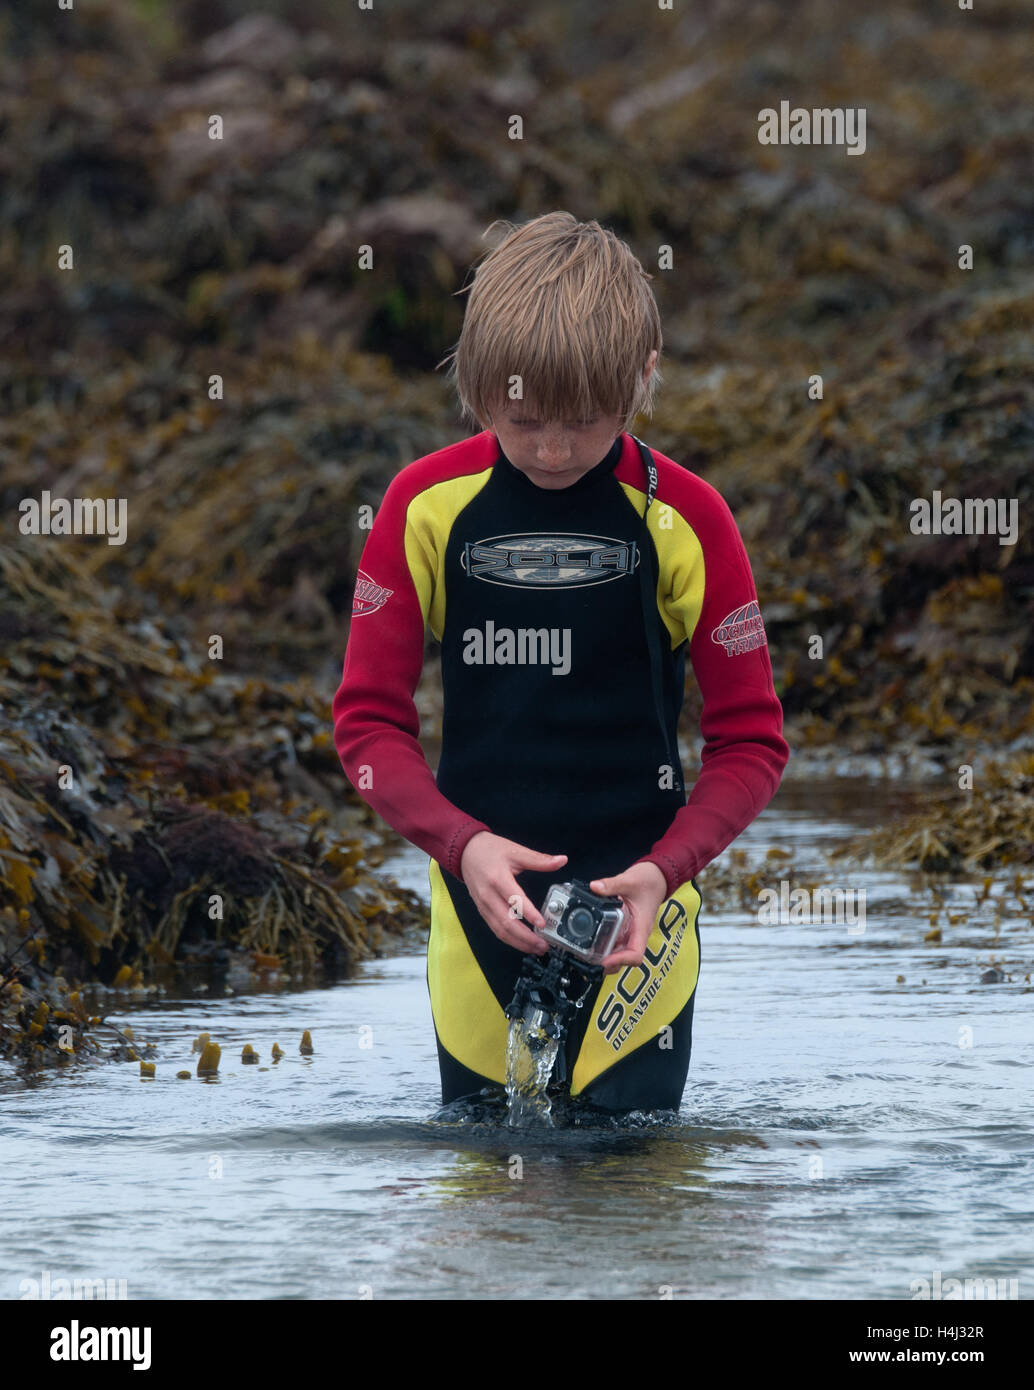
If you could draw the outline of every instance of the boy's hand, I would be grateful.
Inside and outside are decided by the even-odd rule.
[[[515,881],[514,873],[524,870],[547,872],[559,869],[568,858],[562,854],[544,854],[487,831],[480,831],[470,839],[461,856],[460,875],[481,915],[493,933],[503,941],[521,951],[545,955],[550,945],[520,921],[521,916],[540,929],[545,925],[543,918]]]
[[[627,922],[624,939],[619,949],[604,958],[602,965],[606,975],[613,974],[627,966],[642,963],[646,946],[661,905],[669,897],[663,872],[651,861],[636,864],[621,874],[614,877],[594,880],[589,883],[590,889],[601,896],[616,895],[622,898],[625,908]]]

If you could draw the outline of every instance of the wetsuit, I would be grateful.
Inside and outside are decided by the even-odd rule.
[[[749,561],[728,505],[707,482],[623,432],[600,463],[565,489],[542,490],[508,460],[493,432],[487,431],[410,463],[389,484],[362,553],[342,681],[333,702],[335,744],[348,779],[383,819],[430,856],[431,916],[427,976],[438,1046],[443,1103],[505,1082],[506,1007],[512,996],[523,953],[499,940],[484,922],[459,875],[461,855],[470,837],[485,829],[540,851],[569,855],[559,873],[520,872],[517,885],[539,907],[551,882],[614,876],[643,859],[661,868],[668,891],[649,940],[645,962],[604,978],[568,1034],[565,1059],[571,1094],[613,1111],[678,1107],[688,1071],[699,956],[699,894],[693,878],[759,814],[778,786],[788,753]],[[441,755],[435,779],[417,740],[419,721],[412,697],[423,663],[426,624],[441,645],[443,712]],[[703,698],[701,772],[687,802],[675,748],[687,650]]]

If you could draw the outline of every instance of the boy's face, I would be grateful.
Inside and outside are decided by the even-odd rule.
[[[559,489],[569,486],[594,467],[606,456],[623,423],[621,417],[597,414],[582,420],[543,422],[528,402],[507,401],[492,417],[491,427],[498,439],[507,458],[536,485],[546,489]]]
[[[581,420],[543,421],[531,401],[512,401],[506,400],[494,413],[488,426],[496,435],[507,458],[537,485],[546,489],[560,489],[571,485],[603,460],[621,429],[622,416],[603,416],[599,411]],[[658,356],[655,349],[650,355],[644,373],[644,382],[649,380]]]

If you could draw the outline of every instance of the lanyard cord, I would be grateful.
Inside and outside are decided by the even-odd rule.
[[[656,718],[660,728],[667,761],[672,770],[674,789],[683,792],[683,774],[677,746],[677,731],[674,750],[672,748],[664,706],[662,678],[663,664],[655,588],[649,561],[651,543],[647,523],[647,514],[656,492],[658,481],[657,467],[647,446],[636,436],[632,435],[640,451],[647,474],[646,502],[642,519],[642,542],[638,545],[639,557],[638,569],[646,638],[648,647]]]

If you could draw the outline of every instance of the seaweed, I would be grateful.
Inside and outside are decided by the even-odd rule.
[[[872,862],[880,866],[910,866],[935,874],[970,874],[982,870],[1003,871],[1034,863],[1034,754],[1024,754],[1011,759],[990,761],[971,789],[931,794],[922,810],[898,822],[855,837],[830,851],[833,858]]]
[[[967,14],[968,43],[956,43],[933,0],[918,0],[846,30],[819,0],[699,6],[677,21],[588,4],[501,6],[491,30],[463,5],[393,4],[375,29],[330,6],[101,0],[73,24],[40,27],[15,10],[3,15],[5,82],[0,237],[0,497],[9,516],[44,495],[127,502],[123,544],[95,535],[6,535],[0,554],[0,1050],[25,1065],[130,1051],[133,1042],[86,1007],[87,985],[137,995],[206,969],[255,985],[351,969],[368,955],[421,939],[426,907],[375,871],[397,841],[345,783],[329,730],[364,524],[397,469],[461,436],[438,364],[460,329],[463,285],[492,222],[562,207],[615,228],[643,258],[663,313],[665,382],[652,420],[633,425],[655,448],[714,483],[730,503],[752,559],[790,746],[830,756],[925,749],[946,764],[1028,747],[1034,728],[1034,403],[1028,23],[1019,0]],[[897,860],[946,869],[1026,863],[1031,839],[1023,769],[869,842]],[[790,91],[836,106],[845,69],[871,109],[880,157],[849,160],[841,149],[760,146],[755,114]],[[1015,545],[991,535],[912,534],[908,509],[936,489],[948,497],[1015,499],[1022,522]],[[433,661],[416,694],[430,751],[442,716]],[[700,701],[690,681],[682,733],[692,737]],[[533,116],[523,141],[505,135],[511,112]],[[212,110],[224,113],[226,140],[208,139]],[[55,247],[74,248],[74,271],[57,269]],[[377,250],[371,273],[355,262],[361,244]],[[961,242],[976,248],[972,271],[958,269]]]

